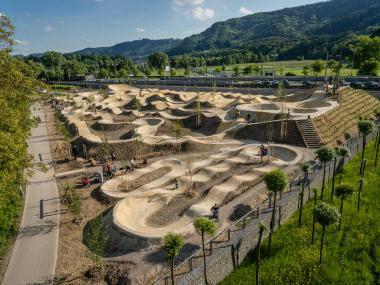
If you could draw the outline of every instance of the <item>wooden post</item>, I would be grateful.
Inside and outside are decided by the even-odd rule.
[[[43,219],[44,215],[43,205],[43,201],[41,198],[40,203],[40,219]]]
[[[229,228],[227,232],[228,240],[229,241],[231,237],[231,229]]]
[[[244,217],[243,222],[243,229],[245,229],[246,225],[246,217]]]
[[[191,257],[188,262],[189,262],[189,270],[192,271],[193,270],[193,266],[192,259]]]
[[[282,206],[279,206],[279,214],[278,223],[278,227],[282,226],[281,225],[282,213]]]
[[[259,218],[260,212],[260,207],[257,207],[257,218]]]

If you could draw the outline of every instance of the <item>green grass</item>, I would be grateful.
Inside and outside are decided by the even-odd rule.
[[[375,170],[374,163],[374,142],[367,146],[366,157],[369,161],[365,176],[366,183],[363,189],[361,199],[361,211],[357,213],[357,193],[344,202],[342,228],[339,232],[337,225],[329,226],[326,231],[323,264],[319,266],[319,250],[321,234],[321,226],[316,224],[315,244],[311,246],[312,216],[311,211],[313,206],[312,202],[307,203],[304,209],[304,222],[302,228],[297,227],[298,212],[273,235],[272,257],[267,257],[267,240],[262,245],[262,257],[260,277],[262,284],[318,284],[351,285],[380,284],[380,164]],[[225,285],[230,284],[255,284],[255,254],[253,251],[237,269],[219,284]],[[354,159],[345,166],[343,182],[353,185],[358,190],[358,183],[360,163],[360,155],[356,155]],[[323,199],[329,202],[331,182]],[[339,210],[339,201],[335,198],[333,203]]]

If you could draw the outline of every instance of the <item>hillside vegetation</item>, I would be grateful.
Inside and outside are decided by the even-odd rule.
[[[262,245],[261,280],[262,285],[290,284],[295,285],[307,284],[330,285],[360,285],[380,284],[380,211],[380,201],[379,197],[380,181],[380,170],[374,167],[375,151],[373,141],[367,148],[366,155],[368,159],[365,177],[366,182],[361,195],[360,213],[357,212],[357,205],[358,197],[357,193],[345,200],[342,224],[342,229],[338,231],[338,225],[332,225],[326,229],[323,257],[323,263],[319,266],[319,255],[320,239],[322,230],[320,225],[316,224],[315,243],[311,246],[312,220],[312,201],[308,202],[304,208],[303,226],[298,228],[298,215],[296,215],[284,225],[273,235],[272,248],[272,256],[268,257],[266,252],[267,242]],[[255,253],[253,252],[232,274],[223,281],[221,285],[232,285],[255,284]],[[342,183],[350,184],[357,192],[360,166],[360,153],[345,167]],[[330,203],[330,186],[328,188],[324,199]],[[332,204],[339,209],[340,205],[340,199],[335,198]]]
[[[300,55],[310,58],[323,58],[326,52],[325,48],[327,43],[332,46],[348,39],[355,33],[366,33],[374,27],[380,25],[380,2],[376,0],[334,0],[325,2],[285,9],[271,12],[259,13],[216,23],[204,32],[184,39],[179,46],[168,52],[172,54],[180,54],[217,49],[236,48],[247,48],[251,51],[265,53],[278,51],[280,58],[295,58]]]
[[[357,134],[357,129],[356,125],[359,118],[374,118],[376,110],[380,110],[380,103],[378,100],[362,90],[358,90],[347,88],[341,91],[340,103],[337,107],[318,117],[313,119],[313,123],[317,130],[321,139],[321,143],[326,145],[335,146],[346,140],[345,136],[349,135],[352,136]]]

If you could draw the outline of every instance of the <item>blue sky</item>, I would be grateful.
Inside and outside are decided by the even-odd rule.
[[[202,31],[215,22],[258,12],[275,10],[283,8],[318,2],[321,0],[148,0],[1,0],[0,12],[9,16],[16,27],[15,39],[19,42],[15,49],[15,53],[27,54],[51,50],[66,52],[78,50],[87,47],[109,46],[120,42],[142,38],[182,38]]]

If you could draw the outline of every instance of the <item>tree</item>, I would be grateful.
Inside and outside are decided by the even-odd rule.
[[[341,199],[340,208],[340,214],[342,218],[343,216],[343,206],[344,200],[351,196],[354,192],[355,191],[353,187],[349,185],[345,184],[340,184],[342,185],[337,186],[335,193],[336,197],[337,197]],[[342,219],[340,219],[338,228],[340,231],[341,225],[341,223]]]
[[[180,251],[184,244],[184,240],[182,236],[177,234],[172,233],[168,233],[164,238],[164,247],[166,254],[167,258],[170,262],[171,270],[171,275],[172,285],[176,284],[175,283],[174,276],[174,267],[175,257],[177,257],[178,256]]]
[[[329,60],[327,63],[327,65],[328,69],[329,69],[333,72],[334,72],[339,64],[337,61],[332,59],[333,60]]]
[[[325,230],[326,226],[328,226],[337,223],[340,219],[340,215],[337,209],[334,207],[326,203],[322,202],[313,207],[313,215],[318,223],[322,226],[321,244],[320,247],[320,257],[319,264],[322,264],[323,249]]]
[[[14,28],[7,16],[3,14],[0,17],[0,170],[0,241],[0,251],[2,251],[7,243],[8,238],[17,233],[18,226],[16,223],[16,216],[19,215],[19,205],[22,198],[19,186],[24,185],[31,171],[24,171],[32,169],[31,158],[28,153],[26,141],[30,134],[31,128],[37,125],[38,121],[32,117],[30,112],[33,101],[40,98],[40,94],[36,91],[44,85],[37,80],[37,71],[32,67],[19,58],[12,56],[12,48],[15,41],[12,39]]]
[[[324,67],[324,65],[322,61],[320,60],[318,60],[314,62],[311,66],[311,67],[313,71],[313,73],[317,75],[321,73]]]
[[[308,162],[301,164],[301,169],[304,175],[304,178],[300,195],[300,208],[299,213],[298,226],[301,227],[302,225],[302,213],[303,209],[304,193],[308,178],[308,176],[310,169],[311,166],[309,162]]]
[[[249,75],[252,74],[253,70],[253,66],[251,65],[246,66],[243,70],[243,72],[245,75]]]
[[[359,74],[364,75],[371,75],[376,76],[380,68],[380,37],[359,36],[356,41],[354,45],[355,52],[354,65],[355,67],[359,68]]]
[[[182,137],[183,125],[183,123],[182,122],[177,120],[173,124],[173,126],[176,138],[177,151],[180,152],[181,150],[181,143],[180,141]]]
[[[206,234],[211,236],[215,235],[216,231],[216,227],[215,223],[207,218],[201,217],[199,217],[194,220],[193,224],[195,229],[196,229],[197,233],[201,235],[202,243],[203,258],[204,270],[204,277],[205,283],[206,285],[208,284],[207,275],[206,258],[205,243],[205,236]]]
[[[362,150],[361,163],[360,174],[362,174],[363,169],[364,157],[365,159],[366,142],[367,136],[374,131],[375,127],[374,123],[372,121],[364,120],[363,121],[359,121],[357,125],[359,132],[362,136],[363,147]]]
[[[70,212],[74,217],[74,223],[79,224],[79,223],[81,219],[81,208],[82,210],[81,196],[80,192],[75,191],[71,186],[69,190],[68,188],[67,196],[69,213]]]
[[[283,74],[285,71],[285,67],[282,65],[278,67],[278,72],[279,72],[282,77],[283,75]]]
[[[288,184],[288,178],[286,174],[281,170],[274,170],[264,175],[263,179],[268,189],[271,193],[274,193],[273,204],[272,212],[272,216],[270,224],[269,240],[268,247],[268,255],[270,255],[271,251],[272,232],[273,232],[275,224],[276,201],[277,197],[277,193],[279,193],[283,192],[286,188]]]
[[[169,63],[169,58],[167,54],[164,52],[160,51],[154,53],[148,57],[148,62],[149,66],[155,68],[159,70],[164,70],[167,65],[168,67]]]
[[[310,74],[310,67],[311,66],[307,65],[303,67],[303,71],[301,72],[306,76],[304,77],[308,76],[309,72]]]
[[[261,250],[261,244],[264,231],[268,230],[266,226],[262,223],[259,223],[259,227],[260,227],[259,231],[259,235],[257,247],[256,262],[256,285],[259,285],[260,283],[259,272],[260,268]]]
[[[342,168],[340,170],[342,174],[344,170],[345,158],[350,156],[351,154],[350,149],[346,147],[341,147],[337,150],[336,154],[342,158]]]
[[[323,165],[323,177],[321,193],[321,199],[322,201],[325,187],[326,170],[326,167],[327,163],[331,161],[334,157],[334,151],[330,148],[326,146],[323,146],[317,150],[316,153],[317,157]]]
[[[240,67],[238,66],[234,66],[233,69],[233,75],[236,77],[238,77],[240,73]]]

